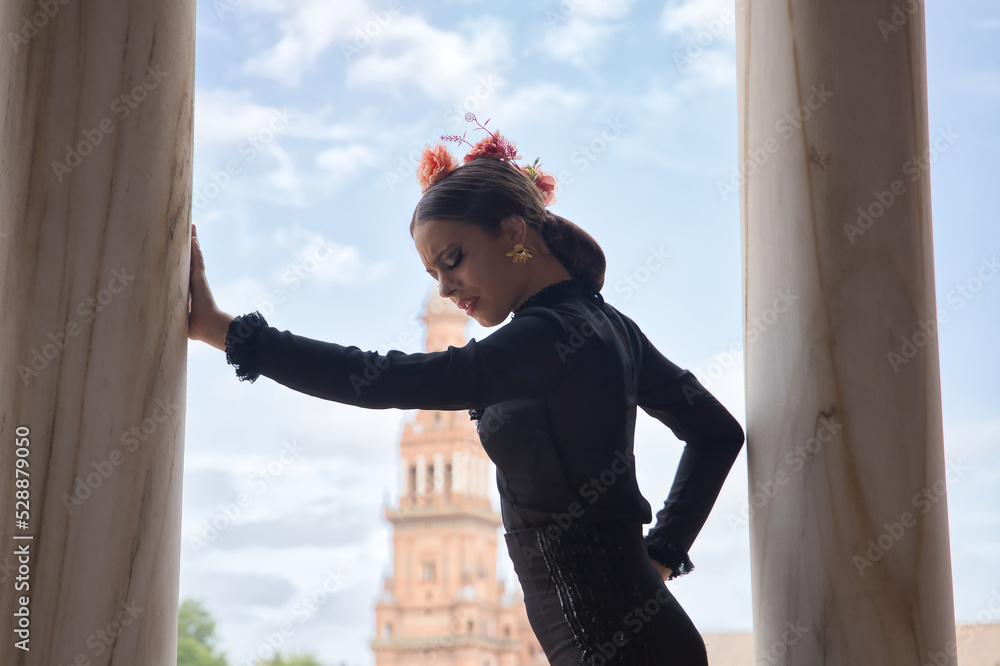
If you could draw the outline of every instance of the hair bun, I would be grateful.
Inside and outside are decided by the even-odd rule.
[[[550,249],[565,266],[573,277],[598,293],[603,288],[606,268],[606,260],[602,249],[593,237],[577,225],[563,217],[546,210],[545,221],[542,231],[543,237]]]

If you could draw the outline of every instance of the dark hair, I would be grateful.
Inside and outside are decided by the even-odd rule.
[[[446,219],[477,225],[494,238],[501,234],[501,220],[513,215],[523,218],[526,224],[540,235],[556,257],[573,277],[594,291],[600,291],[603,286],[606,261],[601,247],[587,232],[568,220],[546,210],[541,192],[530,177],[514,164],[483,156],[455,169],[427,190],[415,208],[410,227],[411,237],[417,224],[432,219]]]

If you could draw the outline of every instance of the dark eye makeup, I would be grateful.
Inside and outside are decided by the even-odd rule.
[[[445,270],[451,270],[456,268],[461,262],[464,256],[460,247],[458,250],[451,258],[452,263],[444,265]],[[439,278],[434,270],[428,269],[428,275],[429,273],[434,280],[439,280]]]

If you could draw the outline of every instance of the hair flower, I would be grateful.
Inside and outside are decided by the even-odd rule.
[[[517,167],[532,179],[541,192],[545,207],[555,203],[556,180],[554,176],[540,169],[538,159],[531,165],[523,166],[516,163],[521,157],[517,153],[516,144],[502,136],[499,131],[492,132],[486,128],[490,120],[480,123],[472,112],[465,114],[465,120],[476,123],[488,136],[473,144],[462,135],[442,135],[441,140],[467,144],[471,148],[463,159],[463,164],[486,157],[504,161]],[[458,166],[445,146],[439,143],[432,147],[425,147],[417,172],[417,179],[423,193]]]
[[[539,167],[539,160],[536,158],[535,162],[531,165],[520,167],[528,176],[532,178],[536,186],[541,190],[543,197],[545,206],[549,206],[557,201],[554,193],[556,188],[556,180],[554,176],[549,173],[542,171]]]
[[[511,162],[521,158],[516,153],[516,144],[506,139],[498,132],[487,137],[481,140],[475,144],[463,159],[463,163],[467,163],[475,159],[482,157],[489,157]]]
[[[438,143],[433,146],[424,146],[421,159],[416,170],[416,176],[422,192],[426,192],[430,187],[457,167],[453,156],[444,144]]]

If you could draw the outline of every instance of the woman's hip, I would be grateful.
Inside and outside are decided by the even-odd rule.
[[[557,525],[514,530],[505,534],[505,540],[523,591],[528,619],[551,664],[565,665],[640,664],[707,664],[704,643],[691,621],[650,563],[642,536],[642,524],[577,523],[564,528]]]

